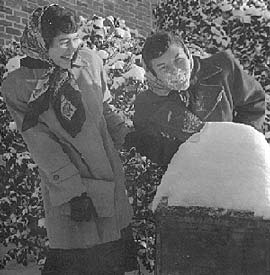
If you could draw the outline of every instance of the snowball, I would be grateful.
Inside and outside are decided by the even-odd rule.
[[[263,216],[270,219],[270,148],[263,134],[259,132],[252,127],[247,125],[227,122],[208,122],[201,131],[188,139],[185,143],[181,145],[171,161],[158,189],[153,202],[153,207],[155,210],[162,197],[168,197],[168,205],[214,207],[229,209],[254,211],[256,215]]]

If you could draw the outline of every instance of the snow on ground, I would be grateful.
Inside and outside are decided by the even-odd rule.
[[[163,196],[167,196],[169,205],[219,207],[227,209],[244,210],[254,211],[256,215],[263,216],[270,219],[270,148],[263,135],[250,126],[227,122],[208,122],[200,132],[194,135],[186,142],[180,146],[178,151],[174,156],[162,180],[153,203],[154,210]]]

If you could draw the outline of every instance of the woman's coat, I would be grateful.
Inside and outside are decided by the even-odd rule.
[[[80,132],[73,138],[62,128],[51,107],[39,116],[39,121],[37,125],[23,132],[22,135],[34,160],[39,166],[46,219],[46,226],[51,248],[86,248],[97,244],[115,240],[120,238],[120,231],[130,223],[132,215],[132,209],[128,201],[124,184],[125,180],[122,165],[114,145],[120,145],[123,141],[126,130],[123,121],[112,112],[105,101],[108,93],[101,59],[92,51],[88,49],[81,49],[72,71],[77,80],[78,88],[80,89],[86,114],[86,119]],[[7,106],[20,131],[27,108],[27,103],[40,78],[44,73],[44,69],[31,69],[23,67],[11,73],[3,84],[2,90]],[[98,218],[89,222],[75,222],[71,220],[69,200],[76,196],[80,196],[82,192],[87,192],[96,207]]]

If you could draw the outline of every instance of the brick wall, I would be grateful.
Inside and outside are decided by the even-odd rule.
[[[133,29],[137,28],[142,35],[147,35],[151,29],[153,25],[152,10],[159,0],[0,0],[0,45],[7,44],[12,39],[19,39],[30,14],[36,7],[54,3],[64,6],[76,12],[77,15],[81,15],[87,18],[91,18],[95,14],[101,16],[105,16],[112,15],[125,20],[128,27]]]

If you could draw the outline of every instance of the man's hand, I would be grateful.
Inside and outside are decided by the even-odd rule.
[[[128,133],[127,134],[125,137],[125,143],[123,144],[123,148],[129,150],[133,147],[137,147],[138,145],[138,140],[140,137],[136,131],[132,131]]]
[[[92,219],[97,217],[96,209],[95,208],[91,199],[91,198],[88,197],[86,193],[83,193],[82,195],[78,197],[74,197],[74,198],[70,200],[71,212],[71,219],[76,222],[89,221]]]

